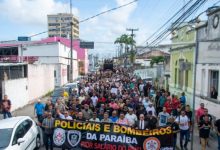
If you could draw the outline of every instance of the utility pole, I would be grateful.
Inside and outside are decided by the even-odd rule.
[[[131,31],[131,35],[133,41],[134,39],[134,35],[135,37],[134,31],[138,31],[139,29],[130,28],[125,30],[130,31]],[[133,43],[131,49],[133,52]]]
[[[132,42],[133,40],[134,42],[134,35],[135,37],[134,31],[138,31],[139,29],[138,28],[134,29],[135,28],[130,28],[125,30],[130,31],[131,31]],[[132,43],[131,46],[131,55],[134,55],[133,57],[135,57],[134,48],[133,45],[134,47],[134,43]],[[131,60],[131,63],[133,66],[132,62]],[[133,59],[134,61],[134,58]],[[126,61],[127,61],[127,60],[126,59]]]
[[[70,40],[71,40],[70,47],[70,56],[71,54],[70,58],[71,56],[70,60],[71,58],[70,63],[70,78],[69,78],[71,83],[72,81],[73,83],[73,28],[72,30],[73,25],[72,18],[70,24],[71,29]],[[70,13],[72,16],[72,0],[70,0]]]

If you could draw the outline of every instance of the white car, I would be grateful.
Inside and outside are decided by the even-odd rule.
[[[72,88],[70,89],[74,90],[78,92],[78,82],[72,82],[74,83],[69,83],[65,84],[65,86],[63,87],[68,88]],[[67,92],[69,92],[68,90]]]
[[[39,128],[36,124],[30,117],[26,116],[20,116],[18,117],[14,117],[1,120],[0,121],[0,150],[31,150],[40,148],[41,144],[41,142]]]

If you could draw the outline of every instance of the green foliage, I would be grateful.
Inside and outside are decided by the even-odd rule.
[[[155,63],[157,64],[161,62],[164,62],[165,60],[164,56],[153,56],[155,57],[151,57],[151,59],[150,64],[152,68]]]

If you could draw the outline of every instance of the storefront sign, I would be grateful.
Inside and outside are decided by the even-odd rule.
[[[172,150],[173,135],[171,127],[167,126],[168,127],[162,127],[151,130],[141,130],[129,127],[111,123],[105,123],[85,122],[81,122],[66,120],[55,120],[55,128],[53,137],[54,145],[55,147],[83,149],[106,150]]]

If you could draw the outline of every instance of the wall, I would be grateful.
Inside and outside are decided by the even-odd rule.
[[[27,50],[24,50],[23,53],[24,56],[48,56],[52,57],[60,55],[59,54],[58,47],[58,43],[50,43],[46,44],[41,44],[31,45],[27,46]]]
[[[220,119],[219,113],[220,114],[219,104],[213,103],[215,102],[208,101],[205,99],[200,98],[202,97],[196,97],[195,106],[196,111],[200,106],[200,103],[204,103],[205,107],[208,108],[209,114],[210,114],[214,116],[219,119]]]
[[[26,78],[20,78],[22,79],[9,80],[3,81],[2,84],[3,91],[3,95],[7,94],[12,103],[12,111],[21,107],[26,106],[24,105],[28,104],[29,99],[28,96],[28,79]]]
[[[52,91],[53,90],[55,85],[54,72],[54,65],[49,65],[45,64],[37,65],[29,64],[28,67],[28,86],[29,98],[28,96],[29,101],[33,101],[35,99],[44,95],[50,91]]]

